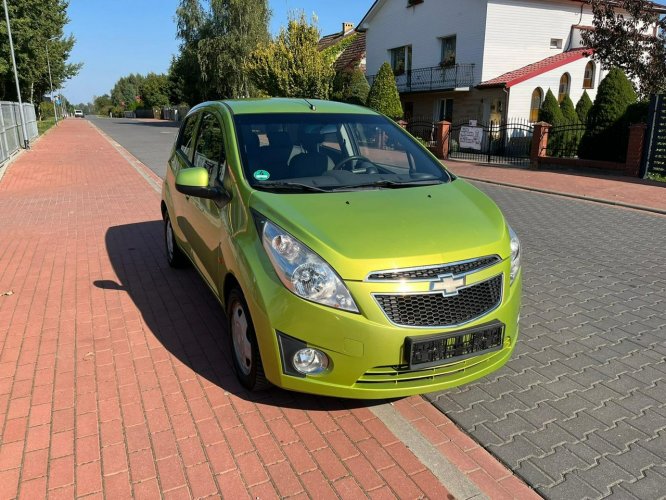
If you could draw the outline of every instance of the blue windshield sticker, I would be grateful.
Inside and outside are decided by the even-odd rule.
[[[270,174],[268,171],[262,170],[258,170],[253,173],[253,175],[256,180],[263,181],[267,180],[270,178]]]

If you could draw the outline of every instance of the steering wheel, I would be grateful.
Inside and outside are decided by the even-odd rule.
[[[345,158],[336,164],[333,168],[333,170],[343,170],[341,167],[345,164],[351,161],[358,160],[364,160],[370,163],[373,163],[370,159],[362,155],[354,155],[346,158]]]

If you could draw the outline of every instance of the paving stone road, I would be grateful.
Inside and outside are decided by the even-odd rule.
[[[524,296],[521,323],[521,339],[511,362],[503,369],[477,383],[428,396],[432,402],[544,496],[555,499],[620,497],[657,498],[666,496],[666,217],[484,184],[476,184],[497,201],[522,240],[524,252]]]

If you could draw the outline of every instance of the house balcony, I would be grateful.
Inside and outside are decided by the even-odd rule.
[[[401,74],[395,75],[396,85],[400,93],[409,93],[451,90],[464,87],[469,87],[475,84],[474,64],[456,64],[449,66],[438,66],[408,70]],[[367,76],[371,86],[376,76],[376,75]]]

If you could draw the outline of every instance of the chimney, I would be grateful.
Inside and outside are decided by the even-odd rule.
[[[344,34],[354,29],[354,24],[350,22],[343,22],[342,25],[342,33]]]

